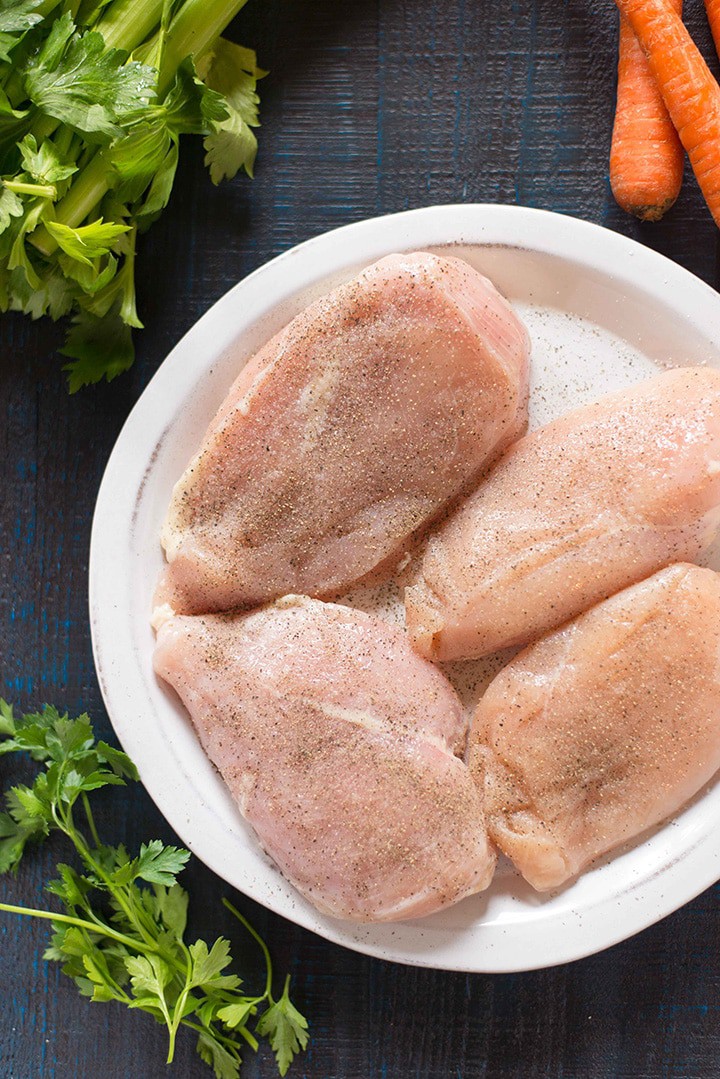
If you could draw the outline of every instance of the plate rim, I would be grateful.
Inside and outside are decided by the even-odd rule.
[[[172,382],[176,397],[198,380],[194,364],[185,362],[187,354],[213,329],[214,345],[202,371],[231,343],[235,302],[242,291],[262,307],[263,283],[299,259],[315,267],[314,275],[295,284],[295,292],[354,262],[370,262],[393,249],[406,250],[462,244],[520,249],[577,262],[634,288],[652,292],[654,276],[666,276],[655,297],[668,305],[668,294],[683,295],[683,317],[701,327],[701,333],[720,348],[720,295],[711,286],[669,258],[617,232],[578,218],[542,209],[490,203],[460,204],[452,203],[366,218],[314,236],[270,259],[225,292],[178,341],[147,384],[121,428],[103,474],[93,512],[88,569],[88,597],[93,656],[103,699],[117,738],[134,760],[146,790],[182,842],[208,867],[231,886],[280,915],[334,943],[368,955],[405,964],[472,973],[507,973],[540,969],[584,958],[637,934],[691,900],[720,878],[720,833],[712,851],[709,835],[702,836],[656,875],[628,887],[619,898],[623,909],[599,922],[604,932],[598,939],[586,925],[608,901],[552,917],[563,922],[563,942],[548,948],[544,933],[532,930],[543,939],[531,952],[527,940],[512,948],[516,958],[494,956],[492,947],[478,960],[437,961],[430,950],[417,955],[394,951],[392,945],[369,940],[374,928],[329,920],[300,901],[291,911],[274,907],[254,887],[241,886],[219,859],[202,851],[203,836],[196,836],[182,808],[163,787],[162,761],[138,752],[138,736],[123,718],[133,707],[126,687],[109,678],[105,658],[115,639],[112,618],[122,618],[115,593],[108,586],[104,558],[108,543],[119,539],[108,525],[117,517],[117,486],[128,444],[136,445],[147,414],[152,414],[167,382]],[[665,889],[652,910],[632,893],[661,877]],[[416,226],[426,230],[419,242],[410,236]],[[422,939],[422,920],[397,924],[417,926]],[[267,313],[281,301],[264,302]],[[715,324],[707,313],[713,305],[716,309]],[[133,489],[131,501],[135,506],[139,491]],[[501,932],[513,934],[511,923]],[[688,875],[695,883],[684,888]],[[525,924],[519,937],[528,934]]]

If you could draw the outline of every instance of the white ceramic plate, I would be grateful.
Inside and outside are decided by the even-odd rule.
[[[263,855],[196,740],[188,717],[152,674],[151,592],[162,562],[158,533],[171,491],[243,361],[310,300],[388,252],[417,249],[452,250],[492,278],[525,318],[533,339],[532,425],[537,425],[608,390],[637,381],[661,366],[704,362],[720,367],[720,296],[692,275],[650,250],[597,226],[542,211],[506,206],[468,205],[433,207],[350,225],[298,246],[256,271],[226,294],[184,337],[157,372],[125,424],[107,467],[96,505],[90,559],[90,610],[95,659],[106,705],[121,743],[137,764],[144,784],[169,822],[195,854],[230,884],[280,914],[342,945],[391,960],[454,970],[496,972],[537,968],[576,959],[628,937],[684,904],[720,877],[720,784],[712,785],[671,822],[585,873],[576,883],[554,894],[538,896],[505,864],[488,891],[430,918],[391,925],[356,926],[321,916],[296,893]]]

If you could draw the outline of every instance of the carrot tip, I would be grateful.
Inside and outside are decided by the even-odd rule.
[[[656,222],[660,220],[676,201],[676,195],[667,199],[663,203],[652,205],[643,205],[637,206],[625,205],[621,207],[634,216],[645,222]]]

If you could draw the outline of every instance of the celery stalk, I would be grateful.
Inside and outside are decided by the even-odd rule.
[[[55,185],[43,185],[32,183],[18,181],[4,180],[2,183],[5,188],[18,194],[26,194],[35,197],[40,197],[49,198],[54,200],[57,196],[57,191]]]
[[[50,138],[60,125],[61,122],[49,116],[40,116],[31,127],[31,132],[35,137],[39,144],[45,139]]]
[[[158,81],[158,89],[160,97],[168,90],[182,61],[188,56],[198,57],[210,48],[220,34],[245,5],[248,0],[187,0],[173,19],[167,34]]]
[[[45,17],[53,11],[61,2],[61,0],[46,0],[36,9],[37,13]]]
[[[163,0],[117,0],[103,14],[93,29],[101,33],[109,48],[118,48],[131,52],[155,31],[160,22],[163,8]]]
[[[98,204],[109,189],[109,180],[112,170],[112,166],[100,151],[81,172],[76,182],[72,184],[66,196],[57,204],[55,220],[72,227],[78,227]],[[57,248],[57,242],[41,225],[29,239],[38,250],[49,257]]]

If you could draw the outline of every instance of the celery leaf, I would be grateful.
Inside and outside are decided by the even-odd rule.
[[[102,35],[95,31],[78,33],[70,16],[67,12],[57,20],[38,55],[28,63],[25,84],[29,98],[39,109],[85,135],[88,141],[107,142],[121,134],[123,125],[152,101],[155,95],[156,71],[135,61],[126,62],[126,53],[117,49],[107,49]]]
[[[131,367],[134,359],[131,330],[114,310],[101,319],[81,310],[74,318],[61,354],[70,358],[73,362],[64,366],[64,370],[68,372],[68,385],[70,393],[74,393],[84,386],[99,382],[104,379],[110,381]]]
[[[51,141],[47,140],[43,141],[39,147],[35,138],[32,134],[27,134],[18,145],[21,155],[22,165],[26,172],[39,184],[53,184],[66,179],[78,171],[77,165],[63,162],[57,149]]]
[[[206,134],[213,131],[215,126],[227,118],[229,112],[225,98],[222,94],[198,77],[192,58],[188,57],[179,67],[174,82],[163,103],[163,110],[168,129],[176,134],[186,133]]]
[[[10,52],[20,41],[27,30],[42,22],[44,16],[36,10],[41,6],[42,0],[4,0],[0,12],[0,60],[11,63]]]
[[[43,20],[43,15],[38,13],[37,9],[42,6],[42,0],[5,0],[0,11],[0,33],[15,33],[27,30]]]
[[[140,230],[144,230],[156,219],[167,204],[169,200],[173,185],[179,158],[179,150],[177,140],[171,142],[166,154],[154,176],[141,205],[135,207],[134,212]]]
[[[24,211],[23,204],[20,198],[13,191],[3,186],[0,190],[0,233],[9,227],[13,218],[17,218],[22,216]]]
[[[122,235],[131,230],[129,225],[105,222],[101,218],[85,226],[73,228],[59,222],[47,221],[45,226],[63,251],[72,258],[86,265],[91,265],[92,260],[108,254]]]
[[[205,164],[209,167],[212,182],[218,184],[222,179],[232,179],[242,167],[252,177],[258,142],[252,129],[259,126],[257,82],[265,73],[257,67],[255,53],[220,37],[216,44],[205,77],[208,86],[223,95],[229,115],[216,123],[214,132],[206,137],[204,144],[206,151]]]

